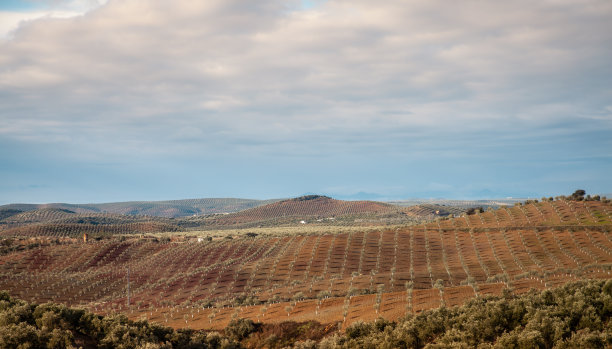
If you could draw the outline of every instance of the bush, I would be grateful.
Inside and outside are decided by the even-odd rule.
[[[229,323],[225,329],[225,335],[234,340],[239,341],[249,336],[253,332],[257,329],[255,324],[252,320],[248,319],[239,319],[237,320],[233,320]]]
[[[483,213],[484,211],[485,210],[481,207],[477,207],[473,208],[469,208],[466,212],[467,215],[472,215],[477,213]]]
[[[345,332],[347,337],[353,339],[369,335],[373,328],[372,324],[366,323],[362,321],[358,321],[347,327]]]
[[[237,347],[239,344],[227,338],[208,335],[204,332],[191,330],[178,330],[142,321],[135,322],[130,320],[124,315],[109,316],[105,317],[93,314],[82,309],[75,309],[69,308],[64,305],[49,303],[38,305],[11,298],[6,292],[2,291],[0,295],[0,348],[72,348],[80,346],[86,342],[88,347],[109,348],[198,348]],[[79,345],[75,342],[75,338],[79,338]]]

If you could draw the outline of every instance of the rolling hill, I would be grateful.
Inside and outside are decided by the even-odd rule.
[[[315,320],[327,323],[341,323],[343,327],[360,320],[371,321],[380,316],[392,320],[404,315],[438,307],[459,305],[476,296],[499,295],[506,289],[517,294],[557,287],[573,280],[610,278],[612,270],[612,205],[607,201],[556,200],[536,202],[450,218],[442,218],[423,224],[377,229],[364,228],[334,233],[272,234],[261,236],[246,233],[209,241],[205,232],[189,237],[161,239],[143,238],[104,239],[87,243],[65,240],[34,245],[28,240],[2,240],[7,248],[19,243],[29,248],[8,249],[0,257],[0,287],[19,297],[38,302],[53,301],[87,307],[99,313],[126,312],[133,320],[142,318],[176,327],[223,329],[233,318],[247,318],[268,323]],[[310,214],[354,212],[364,206],[363,212],[386,212],[387,206],[365,202],[353,206],[324,197],[290,199],[256,211],[267,215],[271,206],[287,214],[304,211],[297,209],[309,202],[320,204],[307,207]],[[126,310],[127,278],[128,267],[130,271],[130,306]]]
[[[309,195],[286,200],[248,201],[241,199],[215,199],[181,200],[169,202],[131,202],[89,205],[57,204],[32,205],[18,204],[5,206],[0,209],[0,236],[22,236],[45,235],[53,237],[70,236],[75,237],[86,233],[98,236],[112,234],[137,234],[191,230],[232,229],[262,227],[294,226],[300,224],[344,226],[349,225],[371,225],[414,224],[453,214],[457,215],[465,212],[466,208],[462,207],[425,204],[407,207],[372,201],[344,201],[318,195]],[[237,210],[244,207],[251,207],[231,214],[226,210]],[[196,211],[207,214],[185,215]],[[185,216],[173,217],[178,213]]]
[[[223,226],[228,225],[242,225],[250,223],[266,224],[315,223],[333,224],[334,221],[349,218],[356,219],[367,217],[373,218],[396,214],[402,215],[402,209],[390,204],[372,201],[346,201],[333,199],[327,196],[315,195],[309,195],[281,201],[226,215],[213,217],[206,224]]]
[[[154,208],[151,203],[128,203],[99,204],[95,207],[64,204],[34,205],[13,205],[0,211],[6,213],[0,221],[0,236],[25,236],[44,235],[52,237],[70,236],[75,237],[87,233],[97,236],[112,234],[136,234],[205,229],[228,229],[254,227],[287,226],[303,223],[322,225],[344,225],[361,224],[380,225],[413,223],[427,220],[439,215],[447,215],[449,210],[456,213],[463,210],[458,208],[438,208],[434,207],[406,208],[384,203],[369,201],[347,201],[337,200],[324,196],[310,195],[291,199],[274,202],[233,213],[197,215],[193,216],[177,217],[150,216],[133,214],[136,206],[141,212],[170,213],[168,207],[158,202]],[[254,202],[245,203],[236,198],[233,202],[227,199],[206,199],[208,212],[224,209],[238,209],[242,205],[253,206]],[[201,199],[197,204],[180,202],[184,206],[203,208]],[[123,213],[111,213],[107,211],[117,211]]]
[[[78,213],[66,209],[54,208],[43,208],[15,213],[0,220],[0,237],[27,237],[42,236],[59,238],[60,237],[80,237],[86,233],[93,237],[110,236],[114,234],[136,234],[166,232],[175,232],[182,229],[172,219],[160,217],[126,215],[106,213]]]
[[[168,218],[210,214],[236,212],[255,207],[279,201],[278,199],[264,200],[243,199],[235,198],[206,198],[202,199],[171,200],[165,201],[142,201],[88,204],[73,204],[61,203],[39,204],[12,204],[0,206],[0,212],[19,211],[30,211],[42,209],[57,209],[71,211],[77,213],[110,213],[128,215],[142,215],[164,217]]]

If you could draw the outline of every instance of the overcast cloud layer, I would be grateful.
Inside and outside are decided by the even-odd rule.
[[[284,197],[312,192],[346,196],[360,191],[378,193],[383,197],[463,197],[553,195],[570,192],[580,186],[590,192],[612,193],[612,2],[606,0],[485,2],[479,1],[328,1],[322,2],[274,1],[111,0],[80,15],[64,18],[45,17],[23,22],[0,40],[0,203],[64,201],[80,202],[220,196],[247,197]],[[0,18],[18,13],[5,10]]]

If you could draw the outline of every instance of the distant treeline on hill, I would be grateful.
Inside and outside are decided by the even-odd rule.
[[[232,321],[222,333],[188,330],[177,330],[144,321],[132,322],[122,315],[100,316],[87,311],[50,303],[39,305],[12,298],[5,292],[0,292],[0,348],[68,348],[78,346],[90,348],[258,348],[423,348],[462,347],[498,348],[603,348],[612,346],[612,331],[610,320],[612,313],[612,279],[571,283],[556,289],[516,296],[506,291],[501,297],[477,298],[460,307],[436,309],[409,316],[397,322],[391,322],[381,319],[371,323],[358,322],[339,332],[334,324],[325,326],[314,322],[303,323],[263,324],[241,319]]]

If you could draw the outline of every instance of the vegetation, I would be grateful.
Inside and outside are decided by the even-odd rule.
[[[186,329],[178,330],[142,321],[130,321],[123,315],[100,316],[82,309],[76,309],[52,303],[34,304],[12,298],[4,291],[0,292],[0,348],[68,348],[75,347],[100,348],[224,348],[259,347],[278,348],[284,347],[303,348],[423,348],[461,347],[496,348],[603,348],[612,346],[612,280],[592,280],[570,283],[556,289],[517,296],[508,291],[499,297],[482,297],[474,299],[459,307],[441,308],[410,315],[395,322],[379,319],[372,322],[359,321],[347,327],[342,334],[335,325],[323,325],[312,321],[304,323],[286,322],[273,325],[266,325],[243,319],[232,320],[222,332],[209,332]]]
[[[481,207],[476,207],[478,208],[469,208],[466,212],[467,215],[473,215],[477,213],[483,213],[484,211],[485,210]]]
[[[460,348],[464,347],[483,348],[602,348],[612,346],[612,329],[610,321],[612,314],[612,280],[606,281],[584,281],[568,284],[563,287],[538,293],[533,292],[522,296],[515,296],[507,291],[500,297],[477,298],[460,307],[448,308],[444,307],[409,316],[396,323],[381,319],[370,323],[358,322],[348,327],[344,335],[338,335],[324,340],[317,346],[321,348],[438,348],[447,347]]]
[[[573,193],[569,196],[560,196],[556,198],[560,200],[577,201],[601,201],[606,203],[610,202],[610,200],[604,196],[602,197],[599,195],[587,195],[585,190],[581,189],[578,189]],[[547,200],[552,201],[552,197]]]
[[[73,348],[77,347],[98,348],[199,348],[238,347],[235,339],[222,336],[218,333],[208,333],[189,330],[176,330],[143,321],[129,321],[125,315],[99,316],[82,309],[69,308],[63,305],[50,303],[42,304],[33,304],[12,298],[4,290],[0,294],[0,348]]]
[[[35,304],[13,298],[5,291],[0,291],[0,348],[122,348],[126,349],[137,348],[203,348],[284,347],[292,344],[299,340],[312,339],[318,340],[336,331],[336,327],[324,326],[315,322],[307,322],[303,323],[289,322],[278,325],[266,325],[243,319],[232,320],[222,332],[181,329],[177,330],[145,321],[131,321],[124,315],[99,316],[83,309],[70,308],[63,305],[51,303]]]

